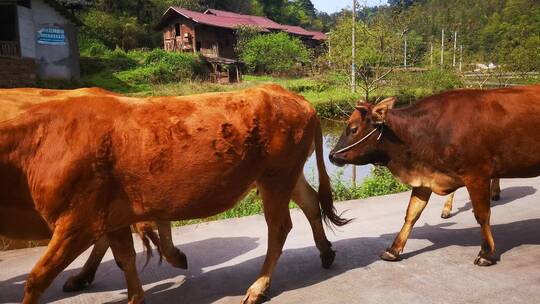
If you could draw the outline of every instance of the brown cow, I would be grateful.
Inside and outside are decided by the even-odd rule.
[[[335,213],[328,176],[324,168],[320,123],[312,106],[303,98],[276,85],[268,85],[239,92],[207,94],[194,96],[140,99],[124,97],[94,89],[66,91],[28,89],[0,90],[0,109],[8,108],[6,120],[0,121],[0,234],[13,238],[52,238],[45,253],[30,272],[26,283],[23,303],[37,303],[40,296],[58,274],[82,252],[106,233],[115,259],[126,276],[129,302],[140,303],[143,299],[143,292],[135,266],[135,253],[129,225],[142,221],[169,221],[208,217],[233,207],[256,182],[262,198],[268,229],[268,251],[259,277],[248,290],[243,303],[259,302],[270,285],[270,279],[291,226],[288,204],[308,155],[314,144],[319,174],[319,193],[304,193],[312,204],[308,217],[314,229],[317,246],[323,256],[334,255],[324,233],[319,204],[324,218],[337,225],[347,223]]]
[[[480,252],[474,263],[483,266],[492,265],[495,246],[490,227],[490,178],[532,177],[540,175],[540,132],[535,131],[540,120],[540,85],[492,90],[461,90],[451,91],[426,98],[413,105],[399,109],[392,109],[397,98],[389,98],[374,106],[364,103],[359,104],[348,122],[348,126],[330,156],[333,163],[341,165],[348,163],[359,165],[371,163],[385,166],[404,183],[414,186],[403,227],[392,245],[381,257],[386,260],[397,260],[404,247],[414,224],[417,220],[433,192],[440,195],[447,195],[465,185],[470,195],[475,216],[481,227],[483,240]]]
[[[446,219],[450,218],[451,216],[451,212],[453,207],[453,203],[455,195],[455,191],[451,194],[450,194],[444,205],[441,215],[441,218]],[[500,181],[497,177],[491,181],[491,200],[496,201],[500,200]]]

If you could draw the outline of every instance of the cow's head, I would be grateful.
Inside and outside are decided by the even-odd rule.
[[[386,116],[389,109],[392,109],[397,99],[394,97],[390,97],[375,105],[362,102],[357,105],[355,110],[350,117],[347,126],[334,149],[330,152],[330,161],[336,165],[341,166],[348,164],[362,165],[370,163],[381,163],[381,156],[378,150],[378,143],[384,133]]]

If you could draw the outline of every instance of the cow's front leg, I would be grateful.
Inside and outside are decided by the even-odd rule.
[[[381,256],[382,259],[388,261],[395,261],[399,260],[399,256],[405,245],[415,223],[418,219],[427,204],[432,192],[429,188],[419,187],[414,187],[412,192],[406,215],[404,224],[401,230],[395,239],[391,247],[386,250]]]
[[[91,245],[98,233],[89,229],[90,223],[81,223],[80,219],[69,218],[66,216],[58,220],[52,237],[45,252],[31,271],[26,281],[24,298],[22,304],[37,304],[41,295],[59,273],[71,263],[74,259]]]
[[[469,179],[464,179],[472,201],[474,215],[481,228],[483,239],[480,252],[473,263],[479,266],[489,266],[495,263],[493,257],[495,250],[495,246],[490,226],[490,180],[485,178],[467,178]]]

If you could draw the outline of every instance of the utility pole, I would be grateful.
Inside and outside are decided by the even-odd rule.
[[[430,42],[430,66],[433,67],[433,42]]]
[[[442,29],[441,42],[441,63],[440,61],[441,68],[444,68],[444,28]]]
[[[453,67],[457,66],[456,65],[456,59],[457,43],[457,34],[458,34],[456,30],[454,33],[454,39],[453,56]]]
[[[353,0],[352,15],[352,65],[351,84],[352,92],[356,94],[356,61],[355,63],[356,55],[355,43],[356,39],[356,0]],[[352,164],[352,183],[353,187],[356,187],[356,166]]]
[[[407,68],[407,37],[405,34],[404,39],[404,68]]]
[[[356,0],[353,0],[352,13],[352,50],[351,81],[351,88],[353,93],[356,93],[356,62],[355,64],[356,56],[356,50],[355,46],[356,38]]]
[[[463,45],[460,45],[460,56],[459,67],[459,71],[462,72],[462,68],[463,52]]]

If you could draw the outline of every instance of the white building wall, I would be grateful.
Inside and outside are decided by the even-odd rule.
[[[18,28],[19,26],[19,36],[21,56],[24,58],[36,58],[36,48],[34,24],[33,13],[31,9],[21,6],[17,6],[17,14],[19,21]]]
[[[42,79],[79,79],[80,75],[79,58],[79,53],[77,41],[77,28],[66,18],[42,0],[32,0],[31,7],[33,14],[34,29],[32,32],[35,48],[35,55],[38,77]],[[65,44],[56,45],[45,43],[38,43],[38,31],[51,28],[63,29],[65,34]]]

